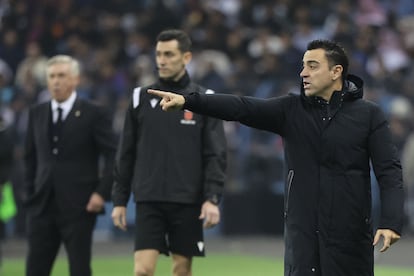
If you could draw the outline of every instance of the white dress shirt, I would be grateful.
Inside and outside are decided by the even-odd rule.
[[[58,118],[58,109],[59,107],[62,108],[62,121],[64,121],[67,117],[73,106],[77,96],[76,92],[74,91],[69,98],[65,101],[60,103],[53,99],[51,101],[51,105],[53,117],[53,122],[56,123]]]

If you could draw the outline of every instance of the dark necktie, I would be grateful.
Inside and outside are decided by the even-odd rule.
[[[54,123],[53,121],[52,128],[52,150],[53,154],[57,154],[58,153],[57,144],[59,140],[63,123],[62,116],[63,109],[60,107],[57,108],[58,115],[57,119]]]
[[[57,121],[58,123],[62,123],[62,115],[63,109],[60,107],[57,108],[58,113],[58,117]]]
[[[62,125],[63,121],[62,119],[62,115],[63,109],[60,107],[57,108],[58,113],[58,117],[56,123],[55,122],[55,127],[57,131],[58,136],[60,133],[60,132]]]

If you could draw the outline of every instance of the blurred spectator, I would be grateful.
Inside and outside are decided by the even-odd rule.
[[[413,108],[410,102],[406,98],[402,97],[396,97],[390,101],[389,106],[389,123],[391,132],[393,136],[393,140],[399,152],[399,156],[401,156],[405,142],[410,133],[413,129]]]
[[[3,199],[3,188],[10,179],[11,172],[13,167],[12,165],[13,161],[13,146],[12,125],[14,118],[14,114],[10,106],[11,101],[14,96],[14,89],[9,85],[13,75],[12,71],[6,62],[0,59],[0,204]],[[0,216],[0,268],[1,266],[1,245],[2,241],[5,237],[5,220],[4,222]]]
[[[2,36],[1,38],[2,40],[0,44],[0,57],[1,57],[8,63],[11,68],[14,73],[19,63],[22,59],[24,55],[22,50],[21,43],[18,41],[19,37],[16,31],[14,30],[6,30],[2,32]]]
[[[35,99],[40,90],[45,86],[46,82],[45,77],[46,73],[45,72],[47,57],[43,55],[41,47],[37,41],[32,41],[27,43],[25,53],[25,57],[19,64],[17,68],[16,73],[15,83],[17,88],[25,93],[27,97]]]
[[[231,70],[231,62],[228,56],[224,53],[220,51],[216,50],[204,50],[193,54],[193,62],[189,66],[189,71],[200,84],[211,89],[215,91],[227,91],[226,78],[230,74]]]
[[[362,26],[366,25],[381,26],[385,25],[387,19],[386,10],[380,5],[379,1],[375,0],[361,0],[357,2],[357,9],[355,13],[355,19],[358,25]]]
[[[11,102],[11,101],[14,96],[15,92],[13,86],[10,85],[11,81],[13,77],[13,73],[11,69],[7,63],[4,60],[0,59],[0,105],[3,106],[7,107]]]
[[[12,211],[15,211],[15,208],[12,210],[10,208],[14,207],[13,193],[9,193],[6,196],[6,187],[12,190],[10,179],[11,172],[13,160],[13,143],[12,136],[10,132],[10,122],[3,118],[2,110],[0,107],[0,174],[0,205],[3,203],[1,210],[2,212],[0,218],[0,270],[1,268],[2,260],[2,256],[1,247],[2,241],[5,237],[5,224],[13,215]]]
[[[255,36],[248,45],[248,50],[249,56],[254,58],[258,58],[262,57],[267,54],[279,54],[283,52],[284,46],[283,42],[280,37],[273,33],[270,28],[259,28],[256,32]]]

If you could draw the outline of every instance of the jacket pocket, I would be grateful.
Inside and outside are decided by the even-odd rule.
[[[361,174],[348,174],[344,175],[336,176],[333,188],[332,208],[330,220],[331,230],[331,237],[334,237],[349,240],[360,240],[366,238],[370,231],[371,224],[370,213],[370,205],[371,203],[369,193],[370,186],[369,177]]]

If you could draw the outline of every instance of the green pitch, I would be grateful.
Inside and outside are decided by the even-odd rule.
[[[269,276],[276,276],[283,275],[283,262],[279,259],[233,255],[224,255],[212,254],[205,258],[195,258],[193,264],[193,274],[197,276]],[[93,276],[133,276],[133,256],[129,257],[95,257],[93,263]],[[3,266],[0,271],[0,275],[5,276],[24,276],[24,261],[21,259],[4,259]],[[388,267],[376,267],[375,276],[382,276],[396,275],[401,276],[410,276],[414,275],[414,269],[408,269]],[[170,276],[170,261],[167,257],[161,256],[158,263],[156,273],[157,276]],[[52,276],[68,276],[68,266],[65,258],[59,258],[53,270]]]

